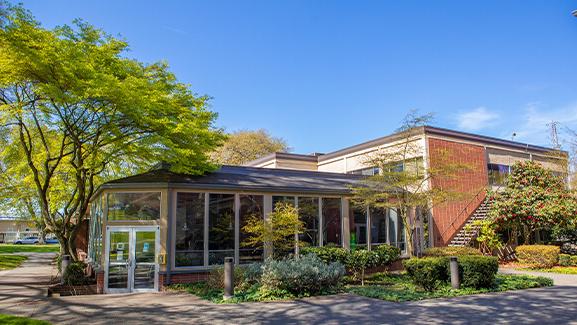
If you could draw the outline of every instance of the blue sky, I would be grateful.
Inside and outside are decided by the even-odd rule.
[[[228,130],[267,128],[273,135],[286,139],[295,153],[327,152],[385,135],[393,131],[407,112],[412,109],[437,114],[433,125],[506,138],[516,131],[518,141],[547,145],[551,142],[546,124],[553,120],[561,123],[561,131],[565,127],[577,128],[577,19],[570,14],[577,6],[574,0],[510,1],[320,1],[68,1],[23,0],[24,5],[47,27],[69,23],[75,18],[81,18],[113,35],[120,35],[130,42],[130,56],[146,62],[166,60],[181,81],[189,83],[195,92],[212,96],[211,109],[219,113],[217,125]]]

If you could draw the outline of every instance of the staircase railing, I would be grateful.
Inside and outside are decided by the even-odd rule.
[[[441,234],[441,239],[445,237],[444,236],[448,231],[452,229],[456,231],[456,230],[460,230],[454,227],[457,220],[460,220],[464,214],[468,211],[470,207],[474,202],[478,202],[479,197],[481,194],[486,192],[486,188],[484,186],[479,192],[474,195],[472,199],[468,202],[461,212],[454,217],[449,225]],[[477,208],[478,208],[479,204],[476,204],[472,210],[468,212],[468,215],[472,214]]]

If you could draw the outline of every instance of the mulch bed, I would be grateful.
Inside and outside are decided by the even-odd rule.
[[[55,296],[69,296],[86,295],[90,295],[97,294],[97,289],[96,284],[82,285],[76,285],[74,286],[70,285],[66,285],[56,284],[48,287],[48,297]]]

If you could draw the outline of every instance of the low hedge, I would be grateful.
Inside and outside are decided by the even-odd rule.
[[[448,271],[448,263],[449,259],[446,257],[425,257],[423,258],[412,258],[404,261],[403,264],[409,276],[412,280],[414,284],[421,287],[427,291],[433,291],[441,284],[448,281],[449,274]]]
[[[372,251],[376,253],[378,257],[378,266],[387,266],[398,260],[401,254],[401,250],[399,248],[389,245],[384,244],[372,248]]]
[[[577,256],[573,256],[568,254],[559,254],[559,260],[558,264],[561,266],[566,266],[564,267],[573,266],[577,266]]]
[[[471,247],[431,247],[433,248],[428,248],[424,250],[424,256],[434,257],[447,256],[452,256],[475,255],[483,255],[478,249]]]
[[[330,246],[325,246],[323,247],[305,247],[300,249],[301,255],[308,255],[313,254],[320,258],[325,263],[339,262],[344,265],[346,264],[350,253],[348,250],[342,247]]]
[[[457,260],[458,261],[461,284],[464,287],[474,288],[478,289],[485,288],[492,288],[495,284],[495,280],[499,265],[497,257],[487,256],[467,255],[469,256],[459,256]]]
[[[524,264],[531,268],[551,268],[557,264],[559,260],[560,249],[558,246],[548,245],[521,245],[516,248],[516,253],[517,259],[519,263]]]

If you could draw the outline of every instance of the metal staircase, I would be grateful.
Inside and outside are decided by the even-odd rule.
[[[468,246],[471,242],[477,235],[480,227],[478,225],[474,225],[474,221],[483,220],[486,218],[490,208],[491,203],[486,197],[477,208],[470,216],[460,229],[455,235],[450,242],[448,246],[461,247]]]

